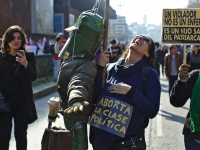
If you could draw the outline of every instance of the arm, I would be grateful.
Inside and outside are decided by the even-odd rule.
[[[187,101],[191,96],[193,88],[197,79],[199,74],[199,70],[195,70],[189,73],[189,77],[187,81],[185,82],[179,81],[181,80],[176,81],[173,87],[172,88],[172,92],[170,94],[170,101],[171,105],[175,106],[176,107],[182,107]]]
[[[24,67],[25,75],[28,81],[32,82],[32,81],[36,80],[37,76],[36,63],[35,57],[33,52],[28,52],[30,53],[26,53],[26,57],[28,64],[26,70]]]
[[[104,67],[109,67],[108,66],[108,65],[106,66],[106,65],[109,61],[109,53],[108,51],[104,51],[101,53],[100,54],[97,65],[97,75],[95,79],[94,90],[94,94],[93,101],[95,104],[98,99],[102,91],[102,85],[103,73]]]
[[[97,65],[97,75],[95,79],[94,86],[94,90],[93,101],[94,105],[97,101],[102,91],[102,83],[103,69],[105,67],[103,67],[99,65]]]
[[[168,57],[166,55],[164,59],[164,63],[165,75],[168,76],[169,76],[168,67]]]
[[[54,49],[55,54],[59,54],[60,53],[59,49],[59,45],[60,44],[56,43],[55,42]]]
[[[156,72],[154,69],[152,69],[149,71],[149,75],[148,80],[146,85],[145,90],[146,97],[141,94],[136,88],[133,98],[131,99],[131,103],[135,106],[146,116],[150,118],[154,118],[157,114],[159,110],[160,100],[161,88],[157,73]],[[153,87],[151,86],[154,85]]]
[[[75,71],[70,80],[68,87],[69,90],[68,91],[69,99],[68,97],[69,106],[76,102],[81,102],[86,101],[90,103],[91,104],[92,102],[90,101],[93,94],[94,78],[95,80],[96,72],[96,66],[94,62],[92,61],[90,61],[83,64],[75,70]]]

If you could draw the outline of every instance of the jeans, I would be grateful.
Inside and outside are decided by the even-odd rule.
[[[0,115],[0,149],[3,150],[8,150],[9,148],[9,143],[11,135],[12,123],[12,118],[14,118],[14,133],[16,141],[16,146],[17,150],[27,150],[27,134],[28,124],[23,121],[23,116],[17,114],[19,113],[15,112],[16,113],[11,112],[7,113],[1,112]]]
[[[169,96],[170,94],[170,93],[175,82],[178,78],[178,75],[175,76],[169,75]]]
[[[61,60],[53,60],[54,64],[54,80],[57,80],[58,79],[58,75],[60,66]]]
[[[184,136],[184,138],[185,146],[186,150],[200,150],[200,144],[193,139],[192,139],[188,137]]]

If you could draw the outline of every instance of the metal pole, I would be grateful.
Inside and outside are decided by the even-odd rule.
[[[105,0],[105,4],[104,19],[104,30],[105,28],[104,34],[103,49],[103,51],[107,50],[107,46],[108,36],[108,32],[109,18],[109,6],[110,0]],[[104,87],[106,78],[106,67],[104,67],[102,81],[102,89]]]

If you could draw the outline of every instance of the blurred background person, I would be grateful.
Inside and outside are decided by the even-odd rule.
[[[191,66],[189,70],[189,72],[196,69],[200,69],[200,52],[199,48],[200,46],[198,45],[191,45],[191,51],[188,52],[186,60],[188,65],[189,64]]]
[[[163,77],[164,79],[164,59],[166,54],[168,53],[167,46],[163,44],[161,47],[160,54],[159,58],[160,56],[159,61],[160,64]]]
[[[54,53],[56,54],[53,55],[54,69],[54,81],[57,82],[59,69],[61,61],[61,60],[58,56],[60,52],[61,48],[60,50],[59,43],[63,42],[62,41],[61,37],[57,36],[56,35],[55,41],[56,41],[54,45]]]
[[[111,45],[109,49],[108,48],[109,54],[110,57],[109,58],[109,63],[113,63],[117,61],[121,55],[122,53],[121,47],[118,46],[115,39],[114,39],[110,41],[110,45]]]
[[[50,53],[49,50],[50,47],[49,42],[46,41],[45,44],[43,52],[45,54],[49,54]]]
[[[178,72],[179,68],[182,64],[183,62],[183,58],[181,54],[182,53],[177,52],[177,46],[175,45],[170,45],[169,49],[170,51],[170,53],[166,54],[165,58],[164,59],[165,73],[166,77],[169,81],[169,95],[170,93],[170,92],[174,83],[178,78]]]
[[[153,43],[155,44],[155,53],[156,57],[155,62],[155,68],[158,74],[159,80],[160,78],[160,69],[159,71],[160,66],[159,68],[160,64],[159,60],[160,58],[160,50],[161,52],[159,45],[159,43],[157,42]]]
[[[182,45],[177,45],[177,51],[178,53],[179,51],[184,59],[184,51],[182,47],[180,46]]]

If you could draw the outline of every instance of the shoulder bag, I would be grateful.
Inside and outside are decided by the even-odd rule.
[[[7,101],[3,95],[2,91],[1,87],[2,89],[2,85],[1,84],[0,91],[0,112],[10,112],[11,102],[12,101]],[[14,76],[17,74],[20,64],[19,62],[18,64],[15,71]],[[13,77],[12,75],[11,79]]]

